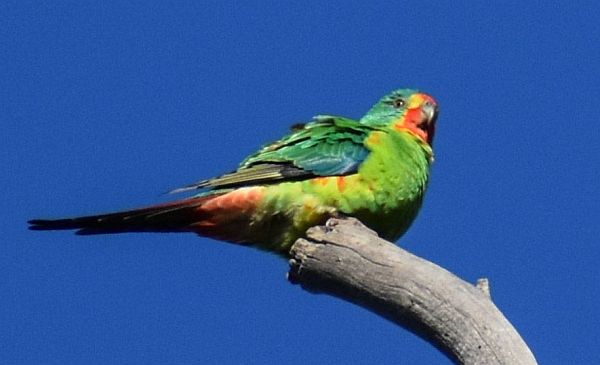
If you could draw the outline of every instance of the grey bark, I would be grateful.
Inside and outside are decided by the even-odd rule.
[[[354,218],[341,219],[330,219],[324,227],[314,227],[308,230],[306,239],[299,239],[291,249],[289,280],[312,292],[329,294],[357,304],[392,321],[426,339],[458,364],[537,364],[534,356],[518,333],[492,302],[489,290],[489,281],[480,278],[476,286],[467,283],[441,267],[416,256],[389,242],[382,239]]]

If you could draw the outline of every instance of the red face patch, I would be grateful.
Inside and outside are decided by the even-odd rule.
[[[437,104],[431,96],[424,94],[417,94],[412,97],[407,110],[403,116],[395,123],[394,127],[398,130],[405,130],[410,132],[421,139],[425,142],[431,145],[432,143],[435,130],[435,121],[437,114]]]

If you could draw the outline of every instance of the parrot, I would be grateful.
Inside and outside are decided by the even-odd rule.
[[[395,242],[406,232],[420,210],[428,183],[430,168],[434,160],[433,141],[439,109],[436,100],[426,93],[413,89],[398,89],[384,96],[359,120],[333,115],[316,115],[308,123],[294,125],[289,134],[274,142],[267,144],[241,162],[236,170],[213,178],[202,180],[174,190],[170,193],[195,192],[191,197],[151,206],[105,214],[59,219],[33,219],[28,222],[30,230],[77,230],[75,234],[84,235],[136,232],[190,232],[217,240],[251,246],[285,256],[296,240],[304,236],[308,228],[323,224],[331,217],[354,217],[385,239]]]

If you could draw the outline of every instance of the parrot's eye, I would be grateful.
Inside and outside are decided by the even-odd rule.
[[[400,108],[404,107],[405,103],[406,102],[402,99],[394,99],[392,105],[396,108]]]

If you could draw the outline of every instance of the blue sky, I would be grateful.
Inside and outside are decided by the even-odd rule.
[[[310,294],[286,282],[287,262],[272,255],[186,234],[137,234],[79,237],[67,232],[29,232],[25,220],[36,217],[60,217],[130,208],[166,200],[163,191],[228,171],[261,144],[280,137],[290,125],[322,112],[359,118],[380,96],[398,87],[417,87],[435,96],[442,105],[435,142],[436,160],[424,208],[411,229],[400,241],[405,248],[448,269],[470,282],[489,276],[494,300],[523,336],[542,364],[600,363],[598,319],[600,273],[598,239],[599,94],[598,5],[594,2],[507,2],[491,6],[452,2],[255,2],[251,5],[193,1],[172,3],[132,2],[6,2],[0,4],[0,117],[2,141],[0,149],[4,249],[0,251],[1,302],[0,353],[6,364],[198,363],[449,363],[445,357],[419,338],[358,307],[327,296]]]

